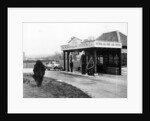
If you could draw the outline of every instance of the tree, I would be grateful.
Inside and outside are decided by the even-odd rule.
[[[45,71],[46,69],[43,63],[39,60],[37,60],[35,65],[34,66],[33,73],[34,71],[33,79],[34,77],[35,82],[36,82],[38,87],[40,87],[42,83],[44,74],[45,74]]]

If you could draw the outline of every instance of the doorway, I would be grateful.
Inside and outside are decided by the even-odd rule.
[[[103,68],[104,64],[104,56],[102,54],[98,54],[97,57],[97,72],[100,73],[104,73],[104,66]]]

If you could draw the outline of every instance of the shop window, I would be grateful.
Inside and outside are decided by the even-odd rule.
[[[119,58],[117,54],[115,54],[114,57],[114,63],[117,67],[119,63]]]
[[[97,63],[99,66],[100,62],[99,64],[100,60],[99,55],[97,58]]]
[[[100,64],[103,64],[103,56],[100,56]]]
[[[108,64],[108,55],[104,55],[104,63],[107,64]]]
[[[113,55],[111,53],[109,56],[109,64],[111,64],[112,66],[113,62]]]

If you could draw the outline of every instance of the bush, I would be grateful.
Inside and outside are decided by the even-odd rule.
[[[45,74],[45,71],[46,69],[43,63],[39,60],[35,62],[37,63],[34,65],[33,73],[34,71],[33,79],[34,77],[35,82],[36,82],[38,87],[40,87],[42,83],[44,74]]]

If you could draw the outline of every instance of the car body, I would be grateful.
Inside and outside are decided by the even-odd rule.
[[[45,65],[46,69],[49,70],[62,70],[63,68],[64,67],[60,66],[60,64],[55,61],[51,61]]]
[[[53,68],[53,64],[51,63],[46,64],[45,66],[47,70],[51,70]]]

